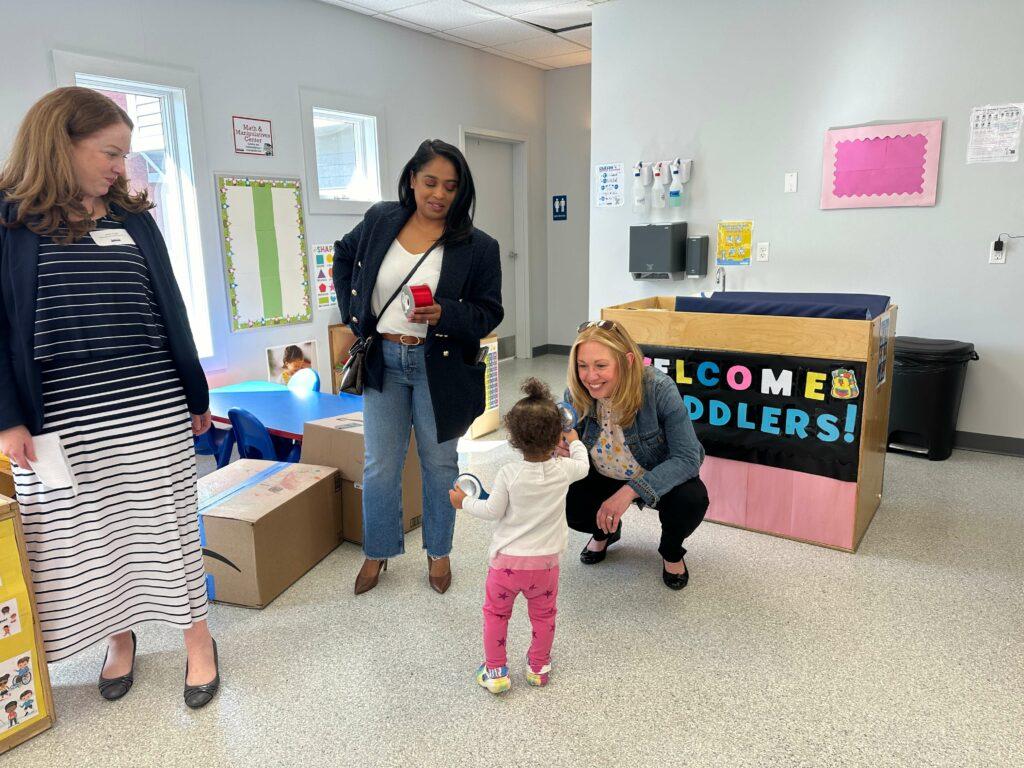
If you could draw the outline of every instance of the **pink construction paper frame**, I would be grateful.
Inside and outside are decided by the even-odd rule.
[[[825,137],[823,157],[821,200],[821,209],[881,207],[935,206],[942,128],[942,120],[933,120],[828,130]]]

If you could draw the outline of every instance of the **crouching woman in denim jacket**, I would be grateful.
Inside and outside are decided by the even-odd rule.
[[[570,486],[566,504],[568,525],[592,536],[580,555],[581,563],[592,565],[604,560],[609,546],[621,538],[621,518],[633,502],[657,509],[662,528],[659,552],[663,559],[662,581],[671,589],[680,590],[689,582],[683,543],[702,522],[709,503],[707,491],[698,474],[704,453],[675,382],[663,372],[644,366],[642,353],[624,328],[609,320],[581,324],[570,354],[566,400],[571,402],[580,418],[577,430],[590,455],[591,467],[588,476]]]

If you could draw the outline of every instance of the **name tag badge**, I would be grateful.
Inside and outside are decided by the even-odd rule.
[[[92,238],[97,245],[104,247],[128,245],[135,245],[134,241],[125,229],[100,229],[94,230],[89,233]]]

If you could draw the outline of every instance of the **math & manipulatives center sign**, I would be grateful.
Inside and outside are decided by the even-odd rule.
[[[797,471],[852,482],[857,481],[865,363],[812,358],[641,345],[646,363],[674,378],[707,455]]]

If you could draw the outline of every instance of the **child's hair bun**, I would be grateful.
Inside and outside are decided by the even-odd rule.
[[[552,398],[550,388],[543,382],[536,378],[531,377],[525,380],[521,386],[521,391],[530,398],[546,399],[551,400]]]

